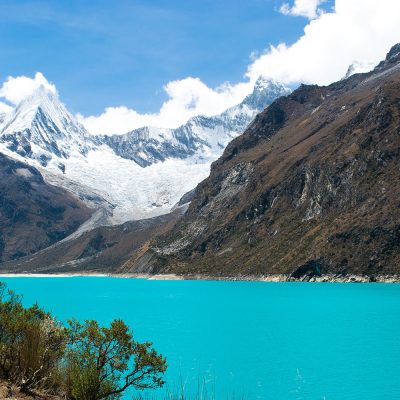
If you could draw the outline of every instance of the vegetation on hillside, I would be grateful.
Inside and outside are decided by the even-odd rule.
[[[140,343],[134,340],[132,333],[122,320],[114,320],[109,327],[101,327],[95,320],[80,322],[71,319],[65,326],[38,306],[24,307],[19,296],[7,288],[5,284],[0,281],[0,379],[4,379],[17,386],[21,392],[29,394],[40,392],[59,395],[68,400],[85,400],[118,399],[126,389],[133,388],[140,390],[161,387],[164,383],[162,378],[167,366],[165,358],[154,350],[151,343]]]

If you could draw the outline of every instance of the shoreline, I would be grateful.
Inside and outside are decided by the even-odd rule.
[[[400,283],[400,276],[396,275],[379,275],[371,277],[364,275],[356,275],[352,274],[346,275],[339,275],[329,274],[318,276],[306,276],[299,279],[292,278],[288,275],[281,274],[259,275],[233,276],[223,276],[201,275],[197,274],[193,275],[159,274],[123,273],[108,273],[86,272],[74,273],[69,273],[0,273],[0,280],[3,278],[62,278],[85,277],[106,277],[124,279],[141,279],[161,281],[189,281],[193,280],[214,281],[231,281],[276,282],[294,282],[341,283]]]

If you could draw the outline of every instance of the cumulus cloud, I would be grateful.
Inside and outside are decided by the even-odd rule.
[[[0,114],[6,114],[10,112],[13,108],[9,105],[5,103],[0,101]]]
[[[320,15],[322,11],[319,6],[324,0],[295,0],[292,6],[288,3],[283,3],[280,8],[280,12],[286,15],[298,16],[302,16],[311,19],[313,19]]]
[[[400,2],[391,0],[336,0],[334,10],[330,12],[322,13],[316,18],[310,21],[304,29],[304,33],[292,46],[282,43],[276,46],[271,46],[257,59],[249,66],[246,76],[252,79],[261,74],[291,84],[302,82],[307,83],[328,84],[339,79],[344,76],[349,65],[358,60],[370,60],[376,64],[381,60],[392,45],[400,41],[400,25],[398,21],[398,15],[400,15]]]
[[[33,78],[25,76],[11,77],[10,75],[2,85],[0,89],[0,97],[13,104],[18,104],[22,100],[34,92],[38,87],[43,86],[48,90],[56,94],[56,88],[54,84],[48,82],[48,81],[41,72],[37,72]]]
[[[89,132],[105,134],[116,133],[125,133],[135,128],[146,126],[154,126],[166,128],[172,128],[177,127],[185,123],[190,117],[198,115],[215,115],[240,102],[252,89],[252,83],[248,80],[245,82],[234,85],[226,83],[214,89],[210,88],[198,78],[189,77],[184,79],[169,82],[164,88],[169,99],[163,103],[158,113],[140,114],[134,110],[128,108],[124,106],[114,107],[107,107],[101,115],[85,117],[78,115],[78,119],[85,125]]]

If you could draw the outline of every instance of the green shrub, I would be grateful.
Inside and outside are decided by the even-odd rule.
[[[135,341],[129,329],[122,320],[114,320],[109,327],[100,327],[96,321],[87,321],[83,324],[76,321],[69,321],[68,334],[70,344],[68,350],[67,361],[68,381],[71,385],[68,390],[72,399],[81,400],[117,399],[129,387],[144,389],[160,387],[164,384],[162,376],[166,369],[166,360],[151,347],[151,343],[140,343]]]
[[[134,340],[132,333],[122,320],[114,320],[109,327],[102,327],[95,321],[86,321],[82,324],[74,320],[69,321],[68,326],[64,327],[54,318],[36,305],[25,309],[21,302],[21,297],[10,291],[0,281],[0,378],[6,379],[15,384],[24,392],[28,393],[39,389],[61,394],[68,400],[83,400],[118,399],[129,386],[140,390],[160,387],[164,384],[162,377],[167,367],[166,360],[151,347],[151,343],[140,343]]]
[[[29,308],[24,308],[21,303],[21,299],[11,291],[7,291],[4,285],[0,283],[0,375],[18,385],[24,391],[28,392],[33,389],[46,385],[46,381],[52,377],[53,371],[58,368],[59,361],[63,354],[67,338],[65,329],[49,314],[45,312],[36,305]]]

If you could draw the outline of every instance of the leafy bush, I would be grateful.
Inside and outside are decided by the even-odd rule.
[[[162,377],[167,367],[166,360],[151,347],[151,343],[140,343],[134,340],[132,333],[122,320],[114,320],[109,327],[102,327],[95,321],[85,321],[83,324],[71,319],[66,327],[36,305],[25,309],[21,302],[21,297],[6,288],[5,284],[0,282],[0,378],[6,379],[18,386],[21,391],[29,393],[35,390],[45,390],[61,394],[68,400],[83,400],[118,399],[127,388],[145,389],[160,387],[164,384]]]
[[[70,342],[67,359],[67,366],[70,397],[74,399],[97,400],[118,398],[129,386],[138,389],[143,389],[161,387],[164,383],[161,377],[166,369],[166,360],[154,350],[150,348],[151,343],[139,343],[133,340],[132,334],[122,320],[114,320],[109,327],[100,327],[96,321],[85,321],[84,324],[71,320],[67,331]]]
[[[10,380],[18,385],[22,390],[27,392],[39,386],[46,386],[46,381],[50,379],[53,371],[58,365],[66,344],[66,331],[50,314],[45,312],[36,305],[29,308],[24,308],[21,303],[21,298],[11,291],[7,291],[4,284],[0,283],[0,376]]]

